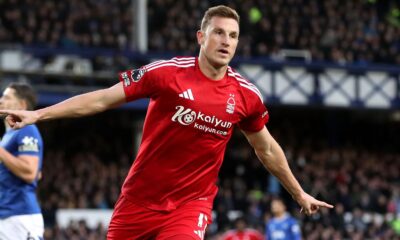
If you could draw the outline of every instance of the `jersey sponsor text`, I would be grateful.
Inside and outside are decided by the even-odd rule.
[[[215,116],[211,116],[207,115],[200,111],[197,112],[189,108],[185,108],[184,106],[177,106],[176,108],[177,110],[171,119],[174,122],[178,122],[181,124],[186,126],[191,124],[198,120],[202,122],[208,123],[214,125],[211,127],[196,122],[193,126],[197,129],[216,134],[227,135],[227,131],[222,131],[215,128],[220,127],[228,129],[231,128],[233,124],[231,122],[220,119]]]

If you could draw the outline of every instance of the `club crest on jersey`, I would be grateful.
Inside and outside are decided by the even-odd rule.
[[[234,113],[235,105],[235,101],[234,96],[235,98],[234,94],[230,94],[228,100],[227,99],[226,111],[227,113],[232,114]]]
[[[38,152],[39,150],[39,148],[38,139],[29,136],[25,136],[22,140],[22,144],[18,147],[18,151],[23,152],[30,151],[34,152]]]
[[[133,82],[137,82],[142,78],[146,71],[146,69],[144,68],[138,68],[140,69],[136,69],[131,72],[131,78]]]

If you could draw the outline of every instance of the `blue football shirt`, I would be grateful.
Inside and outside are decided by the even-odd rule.
[[[272,218],[266,225],[266,238],[269,240],[300,240],[301,238],[301,233],[299,225],[296,219],[292,217],[288,214],[286,214],[283,218],[279,219],[275,218]]]
[[[37,177],[33,183],[27,183],[15,175],[2,163],[0,163],[0,220],[11,216],[42,213],[36,197]],[[38,172],[41,171],[43,159],[43,143],[42,138],[38,129],[35,125],[29,125],[21,129],[16,130],[12,129],[8,129],[1,140],[0,145],[2,147],[8,151],[13,155],[17,157],[20,155],[27,155],[38,156],[39,158]]]

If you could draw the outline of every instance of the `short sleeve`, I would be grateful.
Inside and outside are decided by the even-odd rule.
[[[136,69],[129,70],[119,73],[119,79],[123,84],[126,100],[127,102],[142,98],[152,98],[156,93],[159,87],[159,76],[160,74],[158,70],[148,71],[147,66],[143,66],[143,67]]]
[[[269,119],[269,113],[266,107],[261,100],[257,97],[253,97],[249,102],[250,102],[248,108],[248,115],[243,120],[239,122],[239,126],[243,131],[257,132],[263,129],[263,128],[268,121]]]
[[[42,145],[41,137],[36,129],[32,127],[28,126],[28,127],[23,128],[19,131],[17,139],[18,147],[18,155],[29,155],[40,156],[40,151],[42,147],[41,145]]]

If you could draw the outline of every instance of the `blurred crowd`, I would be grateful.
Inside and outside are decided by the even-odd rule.
[[[0,2],[1,13],[0,22],[0,43],[20,43],[27,46],[50,47],[72,48],[81,47],[93,47],[116,48],[126,46],[132,30],[132,19],[130,9],[130,0],[96,1],[90,0],[78,1],[80,0],[62,1],[47,0],[45,1],[23,0],[5,0]]]
[[[314,0],[276,0],[272,1],[256,0],[228,0],[206,1],[194,0],[184,1],[162,0],[148,0],[148,8],[149,50],[153,52],[172,52],[178,54],[196,54],[198,48],[195,32],[199,27],[204,11],[211,6],[224,3],[236,9],[241,17],[241,37],[237,53],[241,57],[263,57],[268,56],[273,59],[280,59],[282,49],[295,49],[308,51],[314,61],[331,61],[342,64],[348,63],[365,64],[371,62],[400,64],[400,56],[396,53],[400,51],[400,13],[398,2],[394,0],[383,1],[379,0],[357,0],[353,1],[337,0],[318,1]],[[2,0],[0,4],[0,43],[20,43],[26,46],[41,46],[74,49],[93,47],[133,50],[135,30],[132,1],[128,0],[97,1],[89,0],[56,1],[52,0],[41,1],[25,0]]]
[[[46,152],[43,167],[43,177],[40,182],[38,190],[38,196],[40,200],[45,221],[47,227],[45,239],[83,239],[105,239],[105,226],[100,226],[96,229],[89,229],[84,222],[72,222],[67,229],[61,228],[57,225],[56,216],[57,209],[112,209],[119,195],[121,187],[131,165],[135,149],[134,137],[135,126],[138,116],[142,119],[143,113],[137,112],[119,112],[109,111],[109,112],[90,117],[79,119],[45,122],[39,126],[45,142]],[[101,128],[101,135],[98,134]]]
[[[335,205],[334,210],[323,210],[317,215],[310,217],[300,214],[298,206],[278,183],[265,170],[240,132],[235,132],[229,145],[221,171],[218,184],[220,189],[214,204],[214,223],[208,227],[208,239],[219,239],[222,234],[233,227],[233,221],[238,217],[245,218],[249,226],[261,232],[265,232],[265,225],[271,217],[270,204],[272,199],[277,196],[285,200],[288,211],[299,221],[304,239],[394,239],[400,236],[399,222],[400,210],[400,156],[398,142],[388,148],[383,147],[389,134],[399,134],[399,126],[387,124],[383,125],[363,124],[353,121],[354,125],[342,126],[326,137],[323,114],[317,111],[313,116],[307,113],[300,115],[288,114],[278,109],[271,109],[272,118],[269,127],[284,149],[292,170],[303,186],[310,194]],[[93,208],[102,209],[112,208],[118,196],[121,186],[134,157],[136,141],[134,135],[140,125],[140,117],[143,113],[133,113],[125,111],[113,111],[87,118],[43,123],[42,129],[46,143],[46,153],[42,179],[39,185],[39,194],[47,227],[45,239],[105,239],[105,226],[90,229],[84,221],[73,222],[66,228],[60,228],[55,221],[55,213],[58,208]],[[336,145],[332,139],[340,139],[339,132],[345,135],[346,141]],[[367,138],[358,132],[364,131],[371,128]],[[296,128],[289,122],[294,122],[303,128]],[[368,147],[370,142],[376,147]],[[343,119],[344,123],[353,120]],[[374,145],[379,141],[382,145]],[[380,131],[374,132],[374,127]]]
[[[310,51],[314,61],[332,61],[343,64],[348,63],[364,64],[370,62],[393,63],[400,64],[400,58],[397,54],[400,50],[400,18],[396,1],[370,1],[360,0],[354,1],[334,0],[320,1],[298,0],[289,0],[267,1],[262,0],[230,1],[218,0],[220,1],[212,1],[212,5],[219,4],[226,4],[237,10],[241,18],[241,37],[238,49],[238,55],[245,57],[268,56],[278,59],[281,49],[298,49]],[[183,2],[156,0],[150,2],[150,48],[159,51],[164,50],[193,53],[197,46],[193,31],[198,26],[204,11],[211,6],[210,2],[193,0]]]

